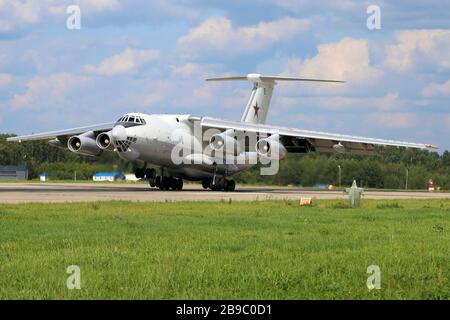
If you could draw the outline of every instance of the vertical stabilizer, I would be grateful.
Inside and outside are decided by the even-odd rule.
[[[269,76],[257,74],[249,74],[245,76],[237,76],[214,78],[207,79],[207,81],[232,81],[247,80],[253,83],[253,88],[243,115],[242,114],[241,122],[254,123],[265,123],[270,104],[271,99],[276,81],[298,81],[321,82],[330,82],[339,83],[344,81],[311,79],[291,77],[277,76]]]
[[[270,104],[271,99],[273,91],[275,85],[275,81],[271,80],[265,81],[258,81],[258,79],[255,79],[253,88],[252,92],[241,120],[242,122],[257,123],[265,123]]]

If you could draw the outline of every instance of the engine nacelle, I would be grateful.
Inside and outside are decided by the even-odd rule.
[[[261,139],[257,142],[255,148],[258,154],[259,155],[267,158],[281,160],[287,155],[287,151],[285,147],[279,141],[279,135],[275,134],[267,138]]]
[[[340,143],[342,142],[338,142],[338,143],[333,145],[333,149],[334,149],[336,153],[345,153],[346,151],[345,146]]]
[[[104,132],[99,134],[96,139],[96,143],[98,147],[102,150],[113,150],[114,148],[112,141],[111,132],[113,131],[108,131],[110,132]]]
[[[55,138],[55,139],[48,141],[48,144],[53,147],[61,149],[65,149],[66,151],[67,147],[67,144],[60,141],[59,139]]]
[[[234,129],[230,129],[228,130],[223,132],[212,136],[209,144],[211,149],[215,151],[220,150],[223,148],[225,148],[226,153],[231,154],[239,154],[241,151],[241,145],[237,139],[235,139]]]
[[[70,137],[68,141],[68,149],[73,152],[76,153],[89,156],[97,156],[101,154],[102,150],[97,146],[94,133],[92,131],[79,135]]]

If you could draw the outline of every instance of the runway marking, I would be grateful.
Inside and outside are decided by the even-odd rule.
[[[342,191],[316,190],[309,190],[300,188],[266,187],[239,187],[233,192],[221,192],[204,190],[200,187],[188,184],[184,191],[163,191],[152,189],[144,184],[110,184],[78,183],[74,184],[54,183],[0,183],[0,203],[17,203],[40,202],[44,203],[61,202],[82,202],[115,200],[126,201],[156,202],[175,201],[230,201],[256,201],[279,200],[298,200],[302,197],[309,197],[317,199],[347,199]],[[406,192],[402,191],[366,191],[364,195],[365,199],[431,199],[450,198],[450,193],[417,191]]]

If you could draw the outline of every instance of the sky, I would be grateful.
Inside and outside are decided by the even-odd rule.
[[[441,153],[450,147],[450,1],[432,0],[360,1],[256,0],[227,1],[205,0],[192,1],[184,0],[0,0],[0,132],[22,134],[115,121],[125,112],[193,114],[240,120],[251,90],[251,84],[246,82],[206,83],[207,77],[253,73],[344,80],[346,84],[280,83],[276,86],[267,122],[276,125],[362,136],[438,144]],[[367,28],[367,9],[371,4],[380,7],[380,29]],[[70,17],[66,10],[71,4],[80,7],[80,29],[68,29],[67,21]]]

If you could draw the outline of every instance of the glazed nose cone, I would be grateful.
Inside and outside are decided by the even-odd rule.
[[[125,127],[121,125],[117,125],[112,129],[112,133],[111,135],[113,140],[116,141],[122,141],[127,139],[127,134],[126,129]]]

